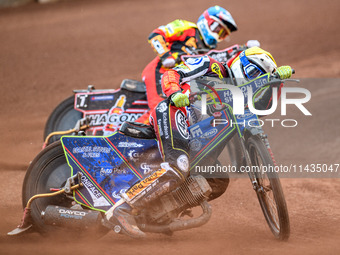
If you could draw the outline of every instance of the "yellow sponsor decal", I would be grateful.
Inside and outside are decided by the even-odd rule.
[[[219,65],[217,63],[213,63],[211,67],[211,70],[218,75],[220,79],[224,79],[223,78]]]
[[[165,169],[161,169],[156,171],[151,175],[147,177],[143,180],[136,184],[127,191],[126,193],[129,199],[132,199],[155,181],[167,171]]]

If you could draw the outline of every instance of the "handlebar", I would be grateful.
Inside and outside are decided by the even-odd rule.
[[[273,78],[276,78],[281,80],[279,75],[276,73],[275,73],[271,75]],[[292,74],[295,74],[295,69],[292,69]],[[286,79],[284,80],[288,80],[290,79]]]

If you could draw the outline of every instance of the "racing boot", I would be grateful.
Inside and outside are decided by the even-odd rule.
[[[117,202],[115,206],[108,210],[105,217],[113,224],[118,223],[125,233],[131,237],[140,238],[145,237],[145,233],[141,231],[138,227],[134,217],[134,212],[137,212],[144,208],[149,203],[161,196],[171,191],[180,185],[185,180],[185,176],[179,171],[176,170],[167,163],[166,162],[161,164],[161,169],[154,172],[134,185],[125,193],[121,194],[122,199]]]

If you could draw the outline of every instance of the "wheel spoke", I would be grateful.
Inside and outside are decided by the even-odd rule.
[[[257,189],[256,189],[258,198],[264,215],[269,226],[275,237],[283,240],[289,238],[289,220],[287,210],[279,181],[276,173],[263,171],[264,169],[260,166],[272,166],[273,164],[272,159],[269,154],[267,149],[260,138],[258,136],[254,136],[248,139],[247,149],[251,160],[252,166],[257,166],[258,168],[253,173],[256,179]]]
[[[271,198],[267,192],[265,192],[266,202],[267,200],[270,212],[271,217],[275,224],[278,230],[280,228],[279,225],[277,209],[277,206],[275,200]]]
[[[268,186],[263,186],[264,191],[266,192],[270,192],[272,190],[270,185],[266,185]]]

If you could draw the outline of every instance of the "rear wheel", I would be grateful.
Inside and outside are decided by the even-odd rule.
[[[54,110],[49,117],[46,123],[44,133],[44,141],[48,135],[53,132],[58,131],[65,131],[74,128],[78,120],[82,118],[83,114],[80,112],[74,109],[74,96],[71,96],[59,104]],[[51,137],[49,141],[49,144],[60,139],[61,136],[56,135],[56,136]]]
[[[23,207],[25,207],[29,199],[36,194],[49,193],[51,188],[61,188],[65,185],[66,181],[71,175],[71,170],[67,163],[60,140],[50,145],[40,152],[30,165],[25,176],[22,192],[22,197]],[[31,215],[33,222],[33,226],[35,230],[44,235],[48,235],[50,233],[65,233],[65,229],[63,228],[53,226],[45,225],[41,216],[41,213],[45,210],[48,205],[54,205],[71,208],[73,199],[68,197],[64,194],[55,196],[35,199],[31,205]],[[101,227],[95,235],[99,237],[107,233],[108,229],[102,229]],[[77,236],[85,233],[75,232],[68,229],[67,233],[72,235],[77,234]]]
[[[268,170],[268,167],[274,167],[273,161],[267,149],[262,140],[259,136],[252,136],[247,141],[247,148],[252,166],[258,166],[259,171],[254,171],[253,173],[257,183],[256,190],[257,196],[264,215],[270,229],[276,238],[283,240],[289,239],[290,229],[289,217],[286,203],[278,175],[275,171]],[[267,171],[262,171],[260,167],[267,166]]]

